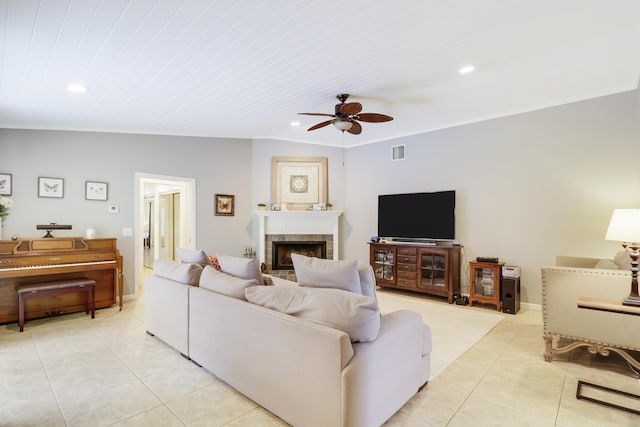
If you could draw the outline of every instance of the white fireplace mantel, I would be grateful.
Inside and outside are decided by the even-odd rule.
[[[343,212],[339,210],[329,210],[327,211],[256,211],[254,212],[258,219],[258,246],[257,254],[259,263],[264,263],[266,255],[265,246],[265,236],[271,234],[332,234],[334,244],[333,259],[339,260],[339,218]]]

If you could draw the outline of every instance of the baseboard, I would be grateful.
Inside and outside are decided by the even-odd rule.
[[[540,304],[526,303],[521,302],[521,307],[531,310],[541,311],[541,306]]]
[[[541,311],[541,304],[535,304],[531,303],[521,302],[520,304],[522,308],[525,308],[530,310]],[[468,292],[467,294],[461,294],[464,295],[469,296]]]

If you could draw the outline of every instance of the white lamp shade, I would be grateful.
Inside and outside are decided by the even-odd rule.
[[[336,128],[344,132],[344,131],[348,131],[353,125],[354,124],[347,120],[336,120],[332,123]]]
[[[640,209],[615,209],[612,215],[605,239],[630,243],[636,243],[640,242]]]

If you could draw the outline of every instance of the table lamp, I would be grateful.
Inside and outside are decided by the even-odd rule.
[[[638,264],[640,241],[640,209],[615,209],[612,215],[611,220],[605,238],[607,240],[611,240],[625,242],[631,251],[631,268],[632,278],[630,295],[623,300],[622,305],[635,306],[640,307],[640,296],[638,293]]]

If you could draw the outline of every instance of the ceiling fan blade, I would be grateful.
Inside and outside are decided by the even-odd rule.
[[[320,113],[297,113],[300,115],[306,115],[321,116],[325,116],[332,117],[336,116],[334,114]]]
[[[374,113],[363,113],[357,115],[356,119],[365,122],[384,122],[393,120],[393,117],[387,115]]]
[[[359,113],[362,109],[363,108],[361,104],[357,102],[354,102],[350,103],[342,104],[340,108],[340,112],[350,115],[354,115]]]
[[[352,134],[357,135],[361,133],[362,132],[362,128],[360,124],[353,120],[348,120],[352,123],[352,127],[348,130],[346,131]]]
[[[306,130],[309,131],[310,131],[318,129],[326,126],[332,123],[333,121],[334,120],[329,120],[317,124]]]

